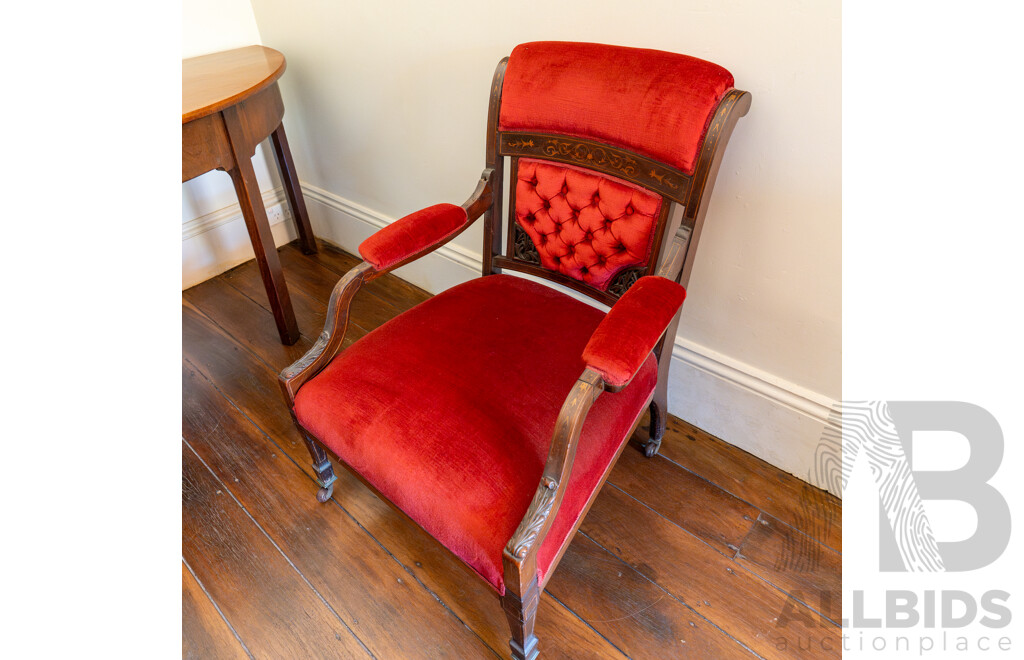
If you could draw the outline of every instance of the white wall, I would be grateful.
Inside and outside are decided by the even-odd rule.
[[[230,178],[225,172],[213,171],[182,184],[182,289],[190,287],[254,257]],[[182,59],[233,48],[262,43],[250,0],[184,0],[182,20]],[[271,149],[264,143],[258,147],[252,162],[261,189],[265,194],[267,205],[272,208],[281,203],[283,197]],[[289,223],[275,225],[273,233],[279,245],[294,238],[294,230],[288,234]]]
[[[794,0],[675,0],[636,2],[580,0],[508,3],[453,2],[337,2],[252,0],[263,43],[284,52],[290,65],[281,83],[287,109],[285,123],[317,233],[351,250],[378,226],[431,203],[464,201],[483,166],[485,125],[489,84],[495,64],[519,42],[543,39],[590,41],[663,49],[698,56],[724,65],[753,97],[752,109],[736,129],[714,191],[674,353],[670,402],[671,412],[800,476],[806,476],[830,404],[840,397],[841,368],[840,135],[840,2]],[[473,276],[482,246],[478,225],[435,254],[401,270],[398,274],[434,292]]]

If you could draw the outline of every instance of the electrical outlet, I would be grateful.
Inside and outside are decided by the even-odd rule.
[[[285,211],[282,204],[276,204],[268,208],[267,209],[268,223],[272,226],[284,222],[285,218]]]

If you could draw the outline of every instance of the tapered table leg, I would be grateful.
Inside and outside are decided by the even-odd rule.
[[[284,128],[283,122],[271,135],[277,162],[279,167],[289,204],[297,225],[301,249],[306,254],[313,254],[317,252],[317,247],[315,237],[310,222]]]
[[[279,52],[259,46],[183,60],[183,100],[182,156],[182,182],[214,169],[226,170],[231,177],[281,340],[286,345],[294,344],[300,336],[281,265],[251,160],[259,143],[272,134],[290,203],[298,223],[305,251],[315,252],[316,246],[281,123],[284,107],[276,80],[284,70],[284,57]]]
[[[286,345],[294,344],[300,335],[293,309],[291,304],[280,261],[250,158],[243,156],[236,158],[235,167],[229,170],[242,211],[281,340]]]

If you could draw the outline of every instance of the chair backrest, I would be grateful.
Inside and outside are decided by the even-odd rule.
[[[612,304],[642,275],[659,274],[686,285],[704,216],[706,192],[710,192],[727,140],[736,121],[750,106],[750,94],[734,89],[732,75],[722,67],[696,58],[659,51],[584,43],[537,42],[522,44],[498,64],[492,87],[488,121],[487,164],[496,171],[497,188],[485,222],[483,274],[512,269],[561,283],[606,304]],[[504,158],[510,158],[509,213],[502,213]],[[673,213],[676,204],[683,206],[682,213]],[[674,238],[682,224],[682,239]]]

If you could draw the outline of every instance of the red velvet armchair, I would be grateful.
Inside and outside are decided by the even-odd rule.
[[[463,205],[439,204],[406,216],[371,236],[358,249],[364,261],[341,279],[331,295],[325,329],[309,352],[280,374],[280,384],[311,452],[323,502],[332,496],[334,476],[328,450],[383,498],[433,536],[496,590],[510,624],[512,657],[521,660],[539,655],[533,626],[539,595],[645,410],[652,416],[645,454],[655,455],[665,430],[668,369],[672,345],[712,186],[733,126],[749,110],[750,94],[734,88],[730,72],[709,62],[665,52],[582,43],[542,42],[520,45],[498,65],[492,86],[487,124],[486,168],[471,197]],[[393,319],[341,352],[351,300],[362,284],[426,254],[453,238],[482,216],[484,225],[482,277],[441,293]],[[612,308],[607,314],[537,280],[566,286]],[[510,167],[509,213],[503,213],[505,166]]]

